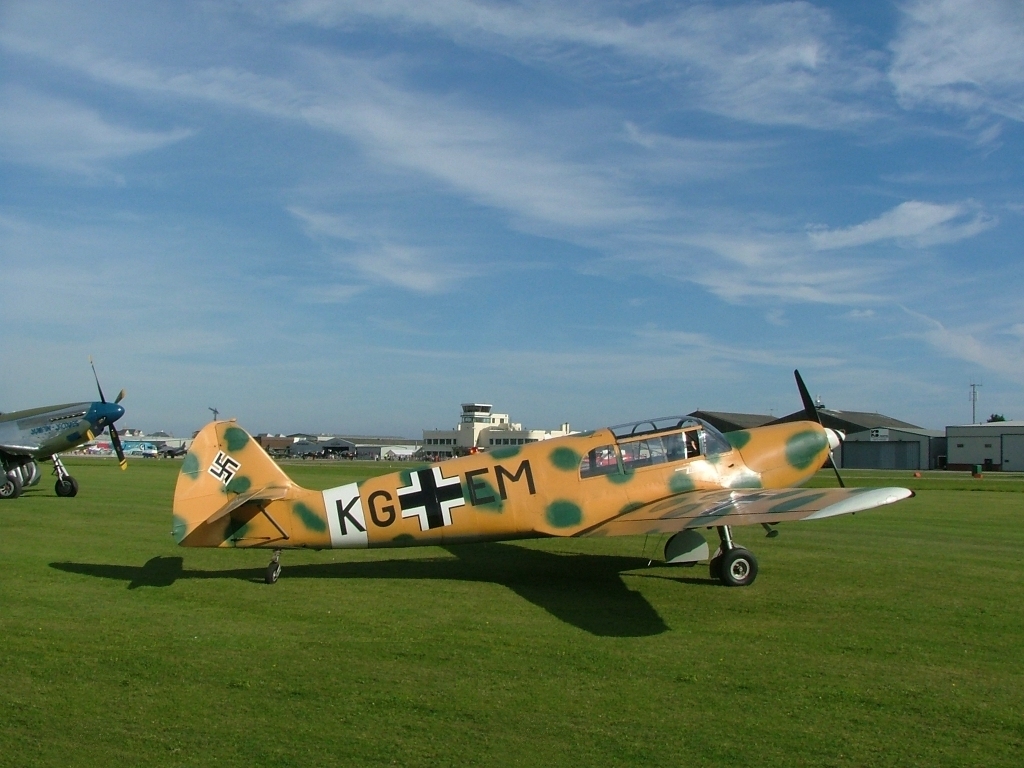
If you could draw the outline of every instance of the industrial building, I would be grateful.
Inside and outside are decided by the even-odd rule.
[[[980,465],[984,471],[1024,471],[1024,421],[997,421],[988,423],[946,427],[946,436],[948,450],[947,469],[971,470]]]
[[[460,421],[453,430],[423,430],[423,450],[424,454],[446,457],[475,450],[490,450],[501,446],[520,445],[570,434],[570,425],[566,422],[557,430],[524,429],[521,424],[511,422],[508,414],[491,413],[492,405],[483,403],[463,403]]]
[[[839,453],[838,462],[842,468],[920,470],[925,469],[943,469],[946,462],[946,436],[940,431],[912,428],[878,427],[847,434]]]

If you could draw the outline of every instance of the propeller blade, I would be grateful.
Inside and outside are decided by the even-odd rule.
[[[829,458],[836,476],[838,484],[840,488],[846,488],[845,484],[842,478],[835,460],[831,447],[829,449]]]
[[[118,434],[113,424],[109,425],[109,432],[114,449],[119,461],[120,468],[125,471],[127,464],[122,445]]]
[[[94,378],[96,382],[98,391],[102,402],[106,402],[96,371],[93,361],[93,359],[90,355],[89,359],[90,365],[94,374]]]
[[[126,390],[122,388],[119,393],[115,399],[114,403],[116,404],[121,402],[124,398],[126,394]]]
[[[817,408],[798,370],[794,369],[794,374],[798,388],[804,407],[807,420],[814,421],[823,427],[821,418]],[[840,473],[834,457],[831,440],[828,441],[828,451],[830,462],[836,475],[838,484],[842,488],[846,487]],[[835,430],[827,430],[831,432],[835,432]]]
[[[795,378],[804,407],[807,420],[815,421],[820,425],[821,421],[816,407],[808,391],[798,370],[794,370]]]

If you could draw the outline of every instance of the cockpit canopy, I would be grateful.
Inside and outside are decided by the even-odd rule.
[[[658,418],[614,426],[610,428],[616,439],[616,444],[595,448],[582,458],[580,472],[582,478],[633,470],[640,467],[726,453],[733,449],[728,441],[715,427],[700,419],[688,416],[675,416]]]

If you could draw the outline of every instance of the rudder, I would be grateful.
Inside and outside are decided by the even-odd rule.
[[[255,440],[234,421],[214,421],[202,429],[194,440],[184,460],[177,482],[174,495],[172,533],[177,543],[186,546],[223,546],[230,533],[233,514],[247,504],[256,512],[259,505],[301,494],[303,490],[286,475]]]

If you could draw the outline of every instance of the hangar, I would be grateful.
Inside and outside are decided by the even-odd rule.
[[[948,447],[948,469],[969,470],[980,464],[985,471],[1024,471],[1024,421],[999,421],[988,423],[946,427],[946,436]]]
[[[840,451],[839,464],[843,468],[915,470],[944,468],[946,459],[946,439],[943,432],[910,427],[899,428],[889,427],[878,427],[847,434]]]

